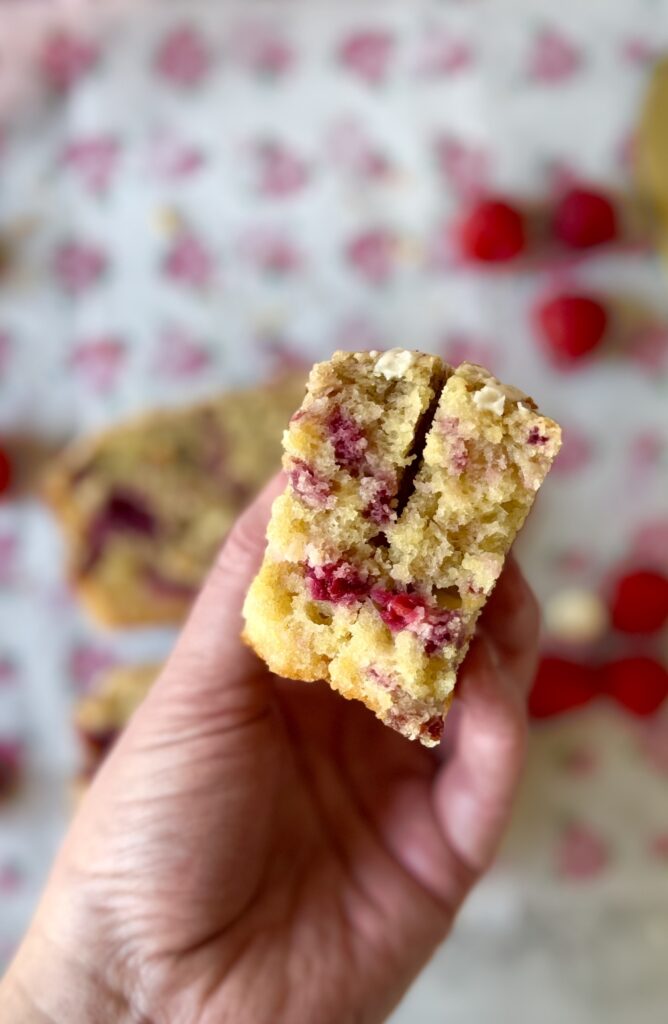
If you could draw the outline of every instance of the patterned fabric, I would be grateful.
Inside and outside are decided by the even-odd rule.
[[[529,574],[543,599],[566,584],[601,584],[622,560],[668,561],[667,451],[668,301],[663,272],[635,223],[631,173],[634,126],[653,58],[668,44],[668,0],[566,4],[551,0],[401,0],[185,2],[94,5],[28,0],[0,12],[0,235],[9,256],[0,275],[0,436],[27,430],[53,440],[94,428],[143,407],[181,401],[266,376],[278,367],[327,355],[334,347],[415,346],[454,360],[476,359],[540,398],[541,406],[565,425],[565,448],[521,544]],[[396,1021],[441,1022],[655,1022],[665,1017],[668,889],[668,719],[665,711],[641,724],[603,704],[534,730],[524,791],[500,863],[469,904],[455,934],[399,1011]],[[164,655],[172,636],[96,634],[64,590],[59,540],[45,511],[29,499],[0,505],[0,742],[22,750],[25,781],[0,815],[0,959],[8,957],[27,920],[68,813],[66,786],[75,758],[69,719],[72,699],[109,663]],[[618,192],[630,227],[621,245],[594,255],[565,259],[539,250],[518,268],[486,271],[462,264],[452,244],[452,224],[464,203],[492,188],[547,211],[564,182],[585,177]],[[603,355],[568,373],[552,369],[536,342],[530,314],[539,296],[561,285],[595,289],[612,302],[616,327]]]

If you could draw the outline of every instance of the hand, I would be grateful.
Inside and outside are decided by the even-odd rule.
[[[166,667],[98,775],[73,822],[28,935],[6,979],[2,999],[14,1008],[12,1021],[179,1024],[335,1024],[382,1021],[445,935],[470,887],[490,863],[507,820],[522,763],[526,723],[525,697],[535,666],[538,618],[535,600],[511,558],[481,619],[481,628],[460,675],[458,694],[437,756],[387,729],[359,704],[345,701],[323,684],[299,684],[274,678],[239,641],[243,597],[261,559],[270,502],[284,483],[279,478],[235,526]]]

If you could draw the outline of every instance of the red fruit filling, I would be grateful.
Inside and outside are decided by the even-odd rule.
[[[535,314],[537,325],[546,348],[558,364],[568,364],[579,360],[593,352],[601,344],[608,325],[608,315],[603,305],[595,299],[583,295],[563,294],[546,301],[538,307]]]
[[[359,601],[368,594],[369,585],[354,566],[340,559],[339,561],[318,566],[307,566],[306,571],[312,599],[319,601],[327,601],[337,604],[349,605]]]
[[[330,482],[318,475],[312,466],[300,459],[292,459],[292,467],[288,472],[290,483],[296,494],[308,505],[313,508],[322,508],[326,506],[332,491]]]
[[[327,420],[327,425],[334,450],[336,462],[340,468],[346,469],[353,475],[357,475],[362,467],[366,455],[367,441],[361,428],[352,418],[343,412],[340,408],[335,408]]]
[[[623,658],[613,662],[603,668],[603,677],[607,693],[635,715],[642,716],[650,715],[656,712],[668,694],[668,673],[663,665],[650,658],[638,656]]]
[[[613,241],[618,233],[616,212],[613,204],[607,196],[598,192],[582,188],[574,188],[565,194],[556,207],[553,224],[554,234],[559,241],[573,249],[584,249]]]
[[[483,262],[503,262],[514,258],[524,250],[526,243],[525,227],[521,213],[513,207],[501,200],[489,199],[479,203],[469,214],[460,227],[460,243],[463,254],[470,259]]]
[[[119,489],[111,493],[107,501],[90,525],[88,533],[88,556],[81,570],[84,574],[90,571],[99,559],[109,538],[116,533],[132,533],[149,537],[156,536],[158,524],[155,517],[143,499],[131,492]]]
[[[429,608],[425,599],[414,593],[393,593],[378,586],[371,591],[371,596],[383,621],[392,632],[411,631],[423,641],[425,651],[429,656],[448,644],[459,644],[463,638],[463,625],[460,615],[454,611]]]
[[[95,731],[80,728],[79,732],[80,738],[88,754],[90,755],[97,761],[101,760],[109,751],[117,739],[119,730],[117,729],[111,729]]]
[[[549,439],[546,435],[541,435],[539,430],[537,427],[533,427],[529,433],[527,440],[527,444],[532,445],[543,445],[547,443]]]
[[[662,628],[668,620],[668,577],[660,573],[647,570],[642,570],[629,573],[619,578],[615,586],[611,601],[611,616],[614,627],[623,632],[637,634],[646,634],[654,632]]]

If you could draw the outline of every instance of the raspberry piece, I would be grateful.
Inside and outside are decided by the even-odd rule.
[[[334,450],[336,460],[339,467],[346,469],[353,475],[358,475],[364,460],[367,446],[367,442],[362,430],[356,422],[337,407],[328,418],[327,425]]]
[[[395,594],[381,588],[374,588],[371,595],[377,606],[381,618],[392,632],[397,632],[416,626],[425,621],[425,600],[416,594],[400,593]]]
[[[617,581],[611,599],[610,607],[613,626],[622,632],[637,634],[649,634],[662,628],[668,620],[668,577],[658,572],[641,570],[622,575]]]
[[[528,703],[529,712],[532,717],[538,719],[551,717],[585,705],[600,692],[599,677],[598,670],[594,667],[557,657],[547,656],[541,659]]]
[[[133,533],[153,537],[157,531],[157,521],[142,498],[128,491],[119,489],[111,493],[107,501],[90,525],[88,536],[89,549],[88,556],[81,570],[84,574],[90,571],[98,561],[110,536],[116,533]]]
[[[608,325],[608,315],[603,305],[595,299],[584,295],[572,294],[561,294],[544,302],[537,307],[535,314],[537,325],[547,350],[557,364],[566,365],[578,361],[591,353],[601,344]]]
[[[380,526],[386,525],[391,520],[393,513],[391,505],[391,494],[387,487],[381,485],[376,492],[363,514],[373,522]]]
[[[603,667],[603,677],[607,693],[629,711],[638,716],[647,716],[656,712],[668,694],[668,673],[663,665],[651,658],[640,656],[631,656],[614,661]]]
[[[0,447],[0,496],[3,496],[10,488],[13,476],[12,467],[9,457],[5,451]]]
[[[521,213],[506,202],[496,199],[488,199],[482,201],[472,209],[460,226],[459,239],[462,252],[469,259],[484,262],[502,262],[513,259],[525,249],[526,243],[525,225]]]
[[[307,566],[306,574],[309,581],[311,597],[318,601],[327,601],[337,604],[350,605],[362,599],[369,591],[368,584],[351,564],[340,559],[339,561],[318,566]]]
[[[556,207],[553,223],[553,232],[556,238],[568,247],[580,250],[611,242],[617,237],[618,232],[616,212],[612,202],[607,196],[599,192],[583,188],[573,188],[562,197]]]
[[[308,505],[313,508],[321,508],[326,507],[332,492],[330,483],[318,475],[312,466],[300,459],[292,459],[292,467],[288,473],[291,485],[296,494]]]
[[[382,620],[392,632],[411,631],[422,640],[426,655],[433,655],[446,644],[459,643],[462,638],[462,620],[457,612],[446,610],[442,611],[428,608],[425,599],[414,593],[393,593],[377,586],[371,593],[372,598],[377,607]]]
[[[527,444],[534,446],[539,446],[547,443],[549,439],[547,436],[540,434],[538,427],[533,427],[530,431],[527,437]]]

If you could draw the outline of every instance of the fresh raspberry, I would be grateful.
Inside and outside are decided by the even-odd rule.
[[[595,299],[585,295],[573,294],[560,294],[540,304],[535,311],[536,322],[544,343],[549,353],[558,365],[567,365],[578,361],[591,353],[601,344],[608,325],[608,315],[603,305]]]
[[[566,193],[557,204],[553,221],[553,230],[555,237],[565,245],[573,249],[585,249],[613,241],[618,233],[616,211],[610,199],[604,194],[583,188],[573,188]]]
[[[638,716],[648,716],[656,712],[668,694],[668,673],[665,667],[652,658],[641,656],[631,656],[614,661],[603,667],[603,678],[606,692],[629,711]]]
[[[520,212],[507,203],[497,199],[488,199],[482,201],[473,208],[460,226],[459,239],[462,252],[467,258],[477,261],[494,263],[510,260],[517,256],[526,248],[526,236],[523,218]]]
[[[12,467],[9,457],[5,451],[0,448],[0,496],[4,495],[9,489],[11,485],[13,476]]]
[[[532,717],[538,719],[551,717],[585,705],[600,692],[598,670],[591,666],[557,657],[546,656],[541,659],[529,700],[529,712]]]
[[[668,620],[668,577],[658,572],[646,570],[640,570],[621,576],[616,582],[611,598],[610,606],[612,621],[615,628],[625,633],[642,634],[649,634],[662,628]]]
[[[312,600],[327,601],[337,604],[350,605],[362,599],[368,592],[369,588],[367,583],[353,565],[342,560],[317,566],[307,566],[306,573],[310,586]]]

